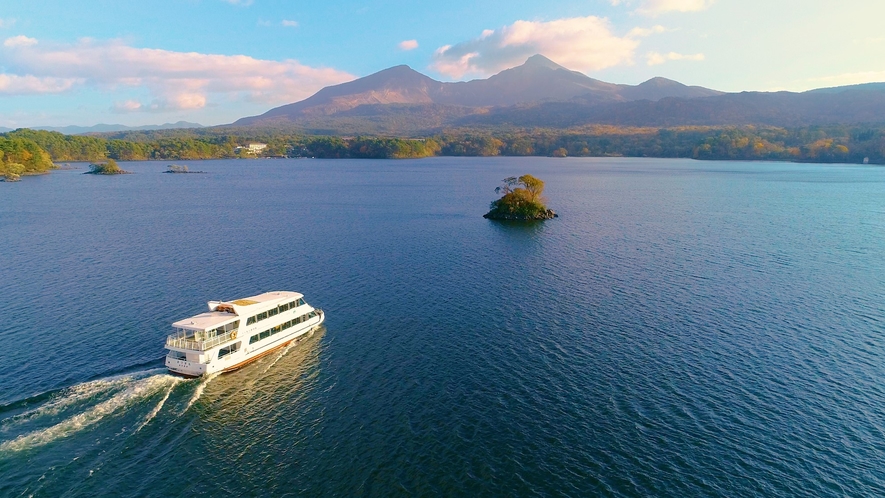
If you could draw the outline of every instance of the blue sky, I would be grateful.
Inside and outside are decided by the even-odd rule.
[[[99,123],[152,124],[185,120],[209,125],[222,124],[309,96],[318,89],[403,63],[432,77],[448,81],[486,77],[539,52],[572,69],[606,81],[635,84],[657,75],[726,91],[795,90],[885,80],[885,35],[879,23],[885,16],[885,2],[850,0],[596,0],[545,2],[515,0],[426,2],[384,1],[360,2],[319,2],[259,0],[158,0],[149,2],[30,0],[8,0],[0,9],[0,127],[86,125]]]

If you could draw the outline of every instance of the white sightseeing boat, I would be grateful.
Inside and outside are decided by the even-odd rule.
[[[219,372],[235,370],[284,346],[312,331],[324,321],[323,311],[306,304],[301,293],[281,291],[264,293],[259,295],[227,302],[209,301],[209,311],[174,323],[175,332],[167,337],[165,348],[169,350],[165,363],[171,372],[192,377]]]

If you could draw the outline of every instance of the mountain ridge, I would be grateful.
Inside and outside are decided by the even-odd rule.
[[[242,118],[231,124],[237,126],[266,125],[302,121],[311,116],[331,116],[364,105],[386,105],[390,104],[463,106],[481,109],[506,106],[576,99],[585,102],[622,102],[641,99],[655,100],[670,96],[680,96],[689,98],[718,95],[722,92],[701,87],[693,87],[662,78],[652,79],[639,85],[628,85],[607,83],[566,68],[539,54],[528,58],[524,64],[500,72],[488,78],[459,82],[443,82],[435,80],[405,65],[395,66],[352,81],[324,88],[307,99],[272,109],[261,115]]]
[[[67,135],[75,135],[93,133],[105,133],[127,131],[146,131],[178,129],[205,128],[201,124],[184,121],[179,121],[174,123],[166,123],[159,125],[128,126],[119,124],[104,124],[102,123],[91,126],[81,126],[73,125],[61,127],[41,126],[27,127],[31,129],[58,132]],[[0,133],[4,133],[14,131],[14,128],[0,127]]]

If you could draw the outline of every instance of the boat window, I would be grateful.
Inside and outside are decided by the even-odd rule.
[[[230,345],[220,349],[218,353],[218,357],[219,359],[224,357],[235,352],[239,349],[241,342],[237,342],[237,343]]]
[[[254,343],[259,341],[260,339],[260,335],[258,334],[256,334],[250,337],[249,345],[250,344],[254,344]]]
[[[304,299],[303,298],[299,298],[297,301],[298,305],[304,305],[305,303]]]
[[[247,326],[250,325],[254,324],[256,321],[256,316],[252,316],[247,319]]]
[[[297,307],[297,302],[295,301],[293,301],[289,303],[289,307],[292,309],[295,309],[293,308]]]
[[[268,337],[272,334],[270,334],[270,330],[266,330],[262,332],[261,331],[260,338],[263,339]]]
[[[168,355],[168,357],[173,359],[180,360],[186,360],[186,354],[182,352],[171,350]]]
[[[289,308],[289,303],[284,303],[279,306],[279,310],[280,312],[284,312],[288,310]]]
[[[283,330],[287,329],[291,327],[291,321],[288,321],[282,324],[282,326]]]
[[[268,312],[266,311],[257,315],[258,317],[258,321],[260,321],[268,318]]]
[[[273,316],[277,315],[279,311],[276,307],[269,310],[268,311],[268,316]]]

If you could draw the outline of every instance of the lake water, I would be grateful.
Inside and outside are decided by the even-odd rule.
[[[883,496],[885,487],[885,167],[642,159],[437,158],[397,161],[252,160],[182,163],[207,174],[162,175],[166,162],[126,163],[134,174],[101,178],[67,170],[0,186],[0,496],[491,496]],[[297,290],[328,316],[315,336],[232,374],[194,381],[169,376],[162,367],[163,343],[172,322],[205,310],[207,300],[228,300],[272,290]],[[482,219],[502,177],[526,173],[545,179],[549,204],[561,218],[525,227]]]

